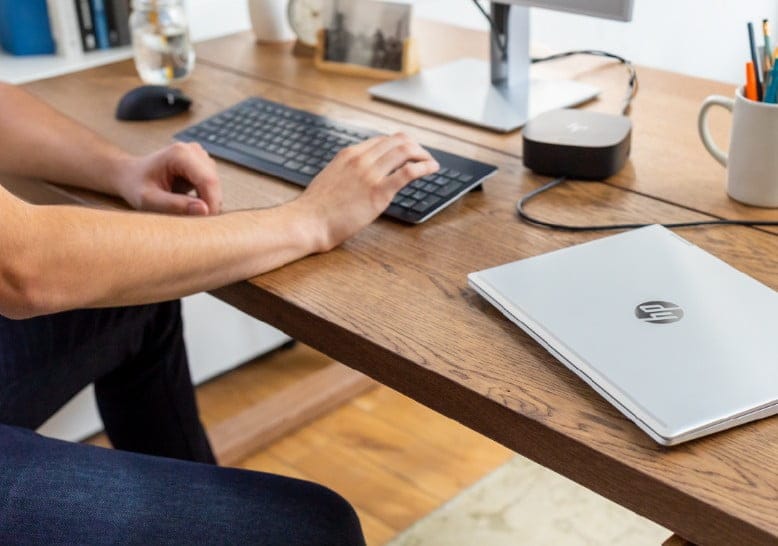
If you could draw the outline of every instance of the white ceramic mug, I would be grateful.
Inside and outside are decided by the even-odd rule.
[[[735,93],[735,99],[718,95],[708,97],[702,105],[698,119],[698,129],[704,145],[714,158],[727,168],[727,192],[733,198],[745,204],[763,207],[778,207],[778,105],[750,100],[744,97],[742,88],[738,88]],[[708,126],[707,113],[712,106],[720,106],[732,112],[729,153],[723,152],[713,141]]]
[[[249,13],[253,30],[256,36],[257,41],[262,42],[284,42],[293,40],[295,35],[289,24],[287,14],[287,0],[248,0]]]

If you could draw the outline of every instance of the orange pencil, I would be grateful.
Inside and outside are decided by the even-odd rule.
[[[756,86],[756,77],[755,70],[753,62],[746,62],[746,79],[745,94],[746,98],[756,101],[758,98]]]

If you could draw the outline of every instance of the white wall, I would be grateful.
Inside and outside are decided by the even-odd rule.
[[[191,37],[195,40],[201,40],[249,29],[250,23],[248,12],[248,0],[185,0],[190,26]]]
[[[531,33],[534,41],[556,50],[594,48],[612,51],[630,59],[635,63],[728,82],[740,82],[743,78],[744,64],[749,57],[747,43],[746,22],[750,20],[756,23],[767,16],[773,23],[773,32],[778,26],[778,4],[773,0],[635,0],[633,22],[621,23],[538,9],[533,9]],[[193,34],[196,39],[250,28],[245,0],[188,0]],[[416,0],[418,17],[451,22],[463,26],[486,29],[487,25],[470,0]]]
[[[532,9],[531,40],[557,50],[582,49],[587,48],[608,50],[631,59],[635,63],[728,82],[740,82],[744,77],[744,64],[749,58],[746,24],[749,20],[756,24],[766,17],[773,22],[773,34],[778,24],[778,4],[773,0],[634,0],[633,20],[628,24],[539,9]],[[420,17],[443,20],[466,26],[486,29],[487,25],[470,0],[420,0],[417,11]]]

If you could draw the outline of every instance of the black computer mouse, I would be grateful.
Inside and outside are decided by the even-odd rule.
[[[131,90],[121,98],[116,111],[116,118],[120,120],[139,121],[160,119],[179,114],[188,110],[192,102],[181,90],[165,86],[149,85],[144,85]]]

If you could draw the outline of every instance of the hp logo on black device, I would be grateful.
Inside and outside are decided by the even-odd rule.
[[[639,304],[635,309],[635,315],[639,320],[656,324],[667,324],[677,322],[683,318],[685,312],[679,306],[673,303],[662,301],[650,301]]]

